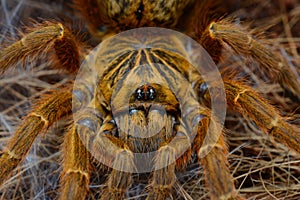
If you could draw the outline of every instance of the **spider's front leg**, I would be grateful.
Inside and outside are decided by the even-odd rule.
[[[200,114],[201,118],[199,122],[198,126],[194,126],[197,130],[196,129],[197,134],[194,140],[193,145],[193,150],[197,153],[200,164],[202,164],[204,168],[206,183],[209,187],[210,191],[210,198],[213,200],[240,200],[245,199],[240,196],[236,190],[233,182],[233,178],[228,168],[227,154],[228,154],[227,148],[221,125],[217,121],[216,117],[213,116],[208,109],[203,110],[194,110],[188,114],[193,116]]]
[[[69,129],[64,138],[63,147],[63,165],[61,174],[60,185],[60,193],[59,198],[60,200],[77,199],[85,199],[89,188],[88,188],[90,176],[91,167],[90,166],[90,155],[86,147],[82,142],[82,140],[78,133],[82,128],[75,124]]]
[[[112,171],[106,183],[106,186],[100,199],[105,200],[109,199],[114,200],[121,200],[127,190],[131,184],[132,180],[131,173],[135,171],[135,167],[133,153],[125,143],[118,138],[113,136],[113,133],[116,127],[110,115],[103,116],[104,111],[96,111],[93,109],[86,108],[82,113],[77,113],[76,126],[81,139],[86,148],[90,151],[92,156],[101,163],[111,167]],[[71,191],[66,190],[66,194]]]
[[[76,73],[80,66],[80,45],[69,29],[60,23],[46,22],[48,23],[37,24],[32,28],[29,29],[27,34],[26,34],[18,41],[0,50],[0,74],[7,70],[10,66],[15,66],[20,61],[25,62],[29,58],[35,58],[39,55],[54,50],[55,56],[50,57],[54,62],[51,67],[63,69],[70,73]]]

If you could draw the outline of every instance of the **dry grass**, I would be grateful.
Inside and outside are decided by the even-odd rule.
[[[248,199],[291,199],[298,200],[300,196],[300,156],[293,153],[286,147],[280,144],[271,142],[270,138],[259,130],[253,122],[233,113],[228,113],[226,124],[226,131],[230,151],[229,158],[230,168],[235,180],[239,192]],[[297,0],[267,1],[242,1],[232,0],[230,6],[233,15],[244,21],[249,22],[249,26],[257,30],[266,32],[265,40],[274,51],[278,51],[288,62],[299,78],[300,68],[300,4]],[[0,199],[55,199],[57,196],[60,157],[59,147],[62,140],[63,122],[52,128],[49,133],[40,135],[22,165],[16,169],[14,174],[4,185],[0,190]],[[49,63],[42,58],[34,62],[29,62],[25,70],[21,67],[10,71],[0,77],[0,148],[4,145],[16,129],[17,125],[21,123],[21,118],[27,113],[30,108],[32,100],[38,98],[40,94],[51,88],[55,88],[66,83],[68,77],[55,75],[57,71],[49,68]],[[45,0],[41,1],[33,0],[0,0],[0,45],[17,35],[17,29],[22,23],[27,24],[30,17],[36,19],[41,16],[45,19],[51,19],[55,16],[64,17],[72,16],[72,12],[66,4],[62,4],[62,0],[51,1]],[[292,123],[300,125],[300,105],[283,96],[283,92],[278,84],[273,84],[260,72],[256,63],[236,55],[227,50],[224,54],[224,65],[239,69],[243,77],[246,73],[250,84],[254,87],[276,107]],[[185,172],[179,172],[176,187],[178,199],[209,199],[208,190],[204,185],[203,168],[199,167],[194,159]],[[94,173],[91,181],[89,199],[99,198],[99,193],[103,187],[103,176],[99,173]],[[146,195],[139,195],[146,185],[144,177],[136,175],[135,178],[140,180],[140,184],[134,184],[128,193],[128,199],[142,198]]]

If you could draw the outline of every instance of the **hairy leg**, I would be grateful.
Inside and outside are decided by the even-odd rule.
[[[70,73],[76,73],[80,66],[80,45],[79,43],[68,28],[59,23],[45,22],[47,23],[37,24],[33,28],[29,28],[28,33],[24,35],[21,39],[10,45],[5,48],[2,48],[0,52],[0,74],[7,70],[11,66],[15,66],[19,61],[25,62],[27,58],[32,58],[36,59],[38,56],[50,51],[54,51],[55,54],[51,58],[54,62],[52,66],[56,68],[63,69]]]
[[[52,124],[60,119],[65,116],[69,114],[72,108],[72,94],[69,90],[69,88],[64,89],[66,90],[62,90],[43,97],[37,102],[32,110],[26,117],[23,122],[14,135],[9,141],[6,145],[4,149],[1,153],[0,162],[0,185],[2,185],[6,179],[10,176],[11,173],[24,158],[38,134],[48,129]]]
[[[85,146],[90,152],[94,159],[95,159],[101,163],[107,165],[113,169],[107,180],[105,184],[105,188],[101,197],[104,200],[108,199],[117,200],[121,200],[127,190],[131,184],[132,180],[131,174],[135,169],[133,153],[125,143],[112,135],[115,124],[111,123],[110,116],[103,117],[103,112],[98,112],[92,109],[87,108],[82,111],[75,114],[75,123],[78,128],[78,133],[82,141]]]
[[[115,200],[121,200],[127,190],[132,182],[132,178],[131,174],[135,169],[134,158],[133,153],[126,144],[118,139],[110,135],[100,134],[96,137],[95,146],[93,147],[93,151],[97,151],[103,154],[100,156],[105,156],[104,160],[105,159],[109,159],[110,166],[112,167],[112,171],[106,183],[106,187],[101,197],[102,200],[110,199]]]
[[[231,46],[237,53],[241,53],[248,56],[251,56],[258,61],[261,65],[261,69],[265,71],[271,78],[279,83],[287,92],[287,93],[300,102],[300,83],[298,82],[296,77],[285,61],[281,60],[278,55],[270,50],[269,48],[255,39],[249,34],[239,28],[230,21],[225,19],[216,22],[212,22],[208,28],[209,36],[214,39],[224,42]]]
[[[244,199],[239,196],[236,190],[233,182],[233,178],[228,168],[227,154],[228,154],[227,148],[222,130],[222,128],[213,116],[208,113],[210,112],[206,112],[202,113],[203,119],[199,123],[197,134],[194,143],[194,149],[197,153],[199,160],[199,162],[203,165],[205,174],[206,182],[210,189],[210,195],[211,199],[216,200],[239,199]]]
[[[186,164],[190,158],[191,152],[191,143],[189,137],[183,127],[180,127],[178,134],[173,138],[171,142],[162,145],[158,150],[155,159],[154,169],[152,181],[150,185],[149,192],[146,200],[156,200],[154,199],[161,200],[166,199],[170,196],[176,180],[175,169],[177,163],[180,165]],[[175,159],[181,156],[178,161]]]
[[[225,85],[227,100],[230,109],[232,109],[250,117],[264,132],[268,133],[272,136],[278,141],[286,145],[296,152],[300,153],[300,128],[290,124],[283,119],[276,110],[273,106],[272,106],[252,89],[242,83],[233,81],[224,81]]]
[[[83,144],[81,139],[78,134],[77,126],[72,125],[72,126],[64,138],[63,147],[63,169],[61,174],[60,185],[61,192],[60,195],[60,200],[76,199],[80,200],[81,199],[86,199],[86,194],[87,196],[90,174],[90,156],[88,151]]]

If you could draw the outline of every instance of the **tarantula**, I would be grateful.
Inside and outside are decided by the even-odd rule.
[[[91,34],[101,41],[98,51],[89,51],[86,46],[78,42],[70,29],[62,23],[50,22],[41,23],[33,28],[18,41],[2,49],[0,53],[0,73],[29,57],[38,55],[54,49],[56,54],[54,67],[65,70],[72,74],[78,74],[76,80],[55,91],[51,91],[37,101],[16,132],[6,145],[0,156],[0,184],[4,183],[11,173],[24,158],[38,134],[47,130],[52,124],[65,117],[73,114],[74,121],[64,136],[62,172],[60,182],[60,199],[85,199],[87,194],[91,169],[90,165],[93,158],[112,168],[101,199],[122,199],[132,182],[132,174],[140,172],[141,166],[136,165],[136,154],[145,153],[143,158],[153,172],[146,199],[168,199],[176,181],[175,170],[184,168],[191,158],[192,151],[196,153],[205,170],[206,182],[210,189],[210,199],[244,199],[236,191],[227,163],[227,149],[220,116],[212,111],[213,102],[219,102],[218,109],[225,109],[223,103],[227,100],[227,108],[248,116],[264,131],[296,152],[300,153],[300,135],[299,128],[286,122],[273,107],[251,88],[241,81],[236,81],[224,76],[221,84],[213,77],[203,78],[203,74],[209,76],[211,62],[219,63],[223,46],[228,45],[238,53],[251,56],[261,64],[262,70],[272,73],[272,77],[298,102],[300,98],[300,85],[287,65],[265,46],[235,25],[219,11],[221,7],[214,1],[177,0],[121,1],[109,0],[95,1],[73,0],[74,3],[88,24]],[[121,33],[121,39],[110,36],[130,29],[150,26],[180,30],[202,45],[212,58],[210,62],[207,54],[201,54],[206,60],[207,68],[202,75],[197,69],[197,63],[190,63],[184,55],[191,54],[188,44],[175,37],[157,33],[151,29],[144,29],[142,36],[136,32],[129,36]],[[79,67],[85,55],[84,69]],[[107,29],[104,34],[99,27]],[[223,87],[225,96],[220,95]],[[150,152],[156,153],[151,157]]]

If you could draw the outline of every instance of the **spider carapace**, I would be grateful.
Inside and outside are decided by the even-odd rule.
[[[62,88],[48,91],[35,102],[33,107],[1,153],[0,162],[0,185],[4,184],[14,170],[25,157],[38,134],[46,131],[54,123],[65,117],[71,118],[72,123],[65,132],[62,147],[62,167],[60,179],[59,199],[85,199],[88,193],[92,170],[91,163],[98,160],[111,167],[100,199],[124,199],[127,191],[133,183],[132,175],[142,169],[135,164],[135,157],[137,153],[155,152],[152,157],[142,157],[153,167],[148,171],[143,171],[151,174],[145,197],[149,199],[165,200],[175,195],[176,171],[186,167],[194,154],[204,169],[210,199],[244,199],[236,190],[228,165],[227,157],[228,151],[221,123],[211,108],[214,97],[213,93],[219,89],[219,84],[204,80],[199,72],[189,64],[182,54],[189,54],[190,46],[184,45],[177,39],[160,36],[152,38],[151,43],[156,44],[155,49],[152,45],[128,50],[124,43],[134,46],[141,36],[121,40],[115,39],[105,43],[113,35],[126,30],[143,27],[161,27],[180,31],[199,43],[208,53],[216,64],[219,64],[223,47],[232,48],[238,55],[251,56],[260,64],[261,69],[269,74],[271,80],[277,82],[296,100],[300,99],[300,87],[295,76],[286,63],[262,43],[236,24],[222,12],[222,2],[206,0],[201,1],[189,0],[149,0],[145,1],[117,0],[74,0],[74,6],[87,25],[87,28],[94,39],[96,38],[105,54],[96,54],[96,71],[82,79],[73,78],[79,73],[95,69],[80,69],[81,62],[88,55],[91,60],[94,50],[78,40],[66,24],[54,21],[39,23],[28,29],[21,39],[5,47],[1,47],[0,56],[0,73],[11,67],[16,66],[18,62],[54,51],[52,67],[62,69],[71,74],[71,81]],[[288,123],[279,115],[278,111],[251,87],[243,81],[238,81],[224,75],[222,81],[228,108],[252,119],[259,128],[296,152],[300,153],[300,128]],[[152,34],[144,33],[145,38]]]

